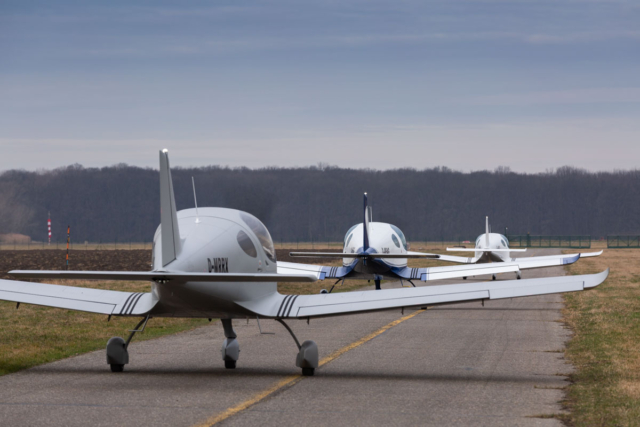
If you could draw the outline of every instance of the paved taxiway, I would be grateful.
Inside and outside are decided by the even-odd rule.
[[[570,333],[559,322],[562,296],[552,295],[508,300],[467,303],[434,308],[418,313],[400,310],[315,320],[289,322],[300,340],[313,339],[318,343],[321,358],[352,344],[394,321],[416,314],[319,368],[314,377],[297,379],[244,410],[232,409],[299,373],[295,365],[296,347],[288,333],[276,322],[262,320],[263,331],[277,333],[273,335],[260,335],[255,321],[233,321],[242,350],[237,370],[225,370],[219,352],[223,337],[221,323],[217,323],[189,332],[145,342],[134,342],[130,347],[131,362],[120,375],[111,373],[101,351],[56,362],[0,378],[0,425],[101,426],[125,425],[146,426],[198,426],[222,414],[232,414],[221,424],[236,426],[261,425],[397,425],[418,424],[449,425],[561,425],[557,420],[532,417],[537,415],[559,413],[567,374],[572,370],[560,353]],[[524,271],[523,278],[563,274],[563,268]],[[526,255],[540,255],[542,251],[531,251]],[[514,279],[509,273],[498,279]]]

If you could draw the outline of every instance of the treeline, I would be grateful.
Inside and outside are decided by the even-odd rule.
[[[405,232],[409,240],[472,239],[484,230],[484,216],[489,214],[493,231],[504,232],[506,226],[511,234],[591,235],[595,238],[609,234],[640,234],[640,171],[593,173],[569,167],[542,174],[520,174],[511,172],[508,168],[467,173],[440,168],[422,170],[400,169],[383,171],[346,169],[321,165],[307,168],[269,168],[257,169],[218,167],[190,168],[174,168],[172,172],[178,209],[190,208],[194,206],[191,176],[195,178],[199,206],[235,208],[252,213],[264,222],[276,241],[339,241],[350,226],[362,221],[362,192],[368,192],[374,220],[395,224]],[[0,234],[13,233],[26,234],[36,241],[46,240],[47,212],[51,212],[54,241],[66,240],[66,225],[71,225],[74,242],[150,241],[159,221],[159,187],[157,170],[121,165],[91,169],[76,165],[49,171],[8,171],[0,174]]]

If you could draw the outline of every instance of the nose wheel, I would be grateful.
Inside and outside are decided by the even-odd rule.
[[[233,329],[231,319],[220,319],[223,326],[225,337],[221,350],[221,353],[226,369],[235,369],[239,354],[240,351],[236,333]]]

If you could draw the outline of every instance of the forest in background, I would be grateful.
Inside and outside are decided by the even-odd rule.
[[[213,166],[198,168],[172,168],[177,209],[193,208],[194,204],[191,177],[195,179],[199,207],[223,207],[243,210],[253,214],[265,223],[275,241],[340,241],[351,226],[362,221],[362,192],[368,192],[374,220],[395,224],[403,230],[410,241],[473,239],[484,230],[484,216],[489,215],[493,231],[512,234],[587,235],[597,238],[611,234],[640,234],[640,170],[593,173],[570,166],[539,174],[519,174],[503,166],[494,171],[460,172],[441,167],[430,169],[358,170],[321,165],[315,167],[250,169]],[[149,242],[159,222],[159,179],[157,170],[120,164],[111,167],[89,168],[75,165],[48,171],[11,170],[0,174],[0,234],[18,233],[30,236],[35,241],[46,241],[47,215],[51,211],[53,241],[66,241],[66,226],[71,225],[74,242]]]

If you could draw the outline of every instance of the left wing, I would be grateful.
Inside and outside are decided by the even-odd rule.
[[[0,280],[0,300],[88,312],[110,315],[137,316],[148,313],[157,303],[151,293],[137,293],[106,290],[47,284],[5,280]]]
[[[323,317],[408,307],[417,307],[473,301],[520,297],[587,290],[599,285],[608,277],[609,269],[597,274],[504,281],[495,281],[467,284],[428,286],[409,288],[365,291],[311,295],[287,295],[275,294],[270,298],[259,300],[241,302],[237,303],[261,317],[272,318],[300,318]]]
[[[309,264],[293,263],[289,262],[277,261],[277,271],[278,275],[286,276],[305,275],[311,275],[317,280],[323,280],[333,278],[339,279],[344,277],[353,270],[353,266],[348,267],[340,266],[341,267],[333,266],[325,266]]]
[[[481,257],[464,257],[448,255],[438,254],[437,259],[441,261],[466,264],[475,264]],[[409,251],[408,254],[414,255],[423,254],[420,252],[415,252]]]

